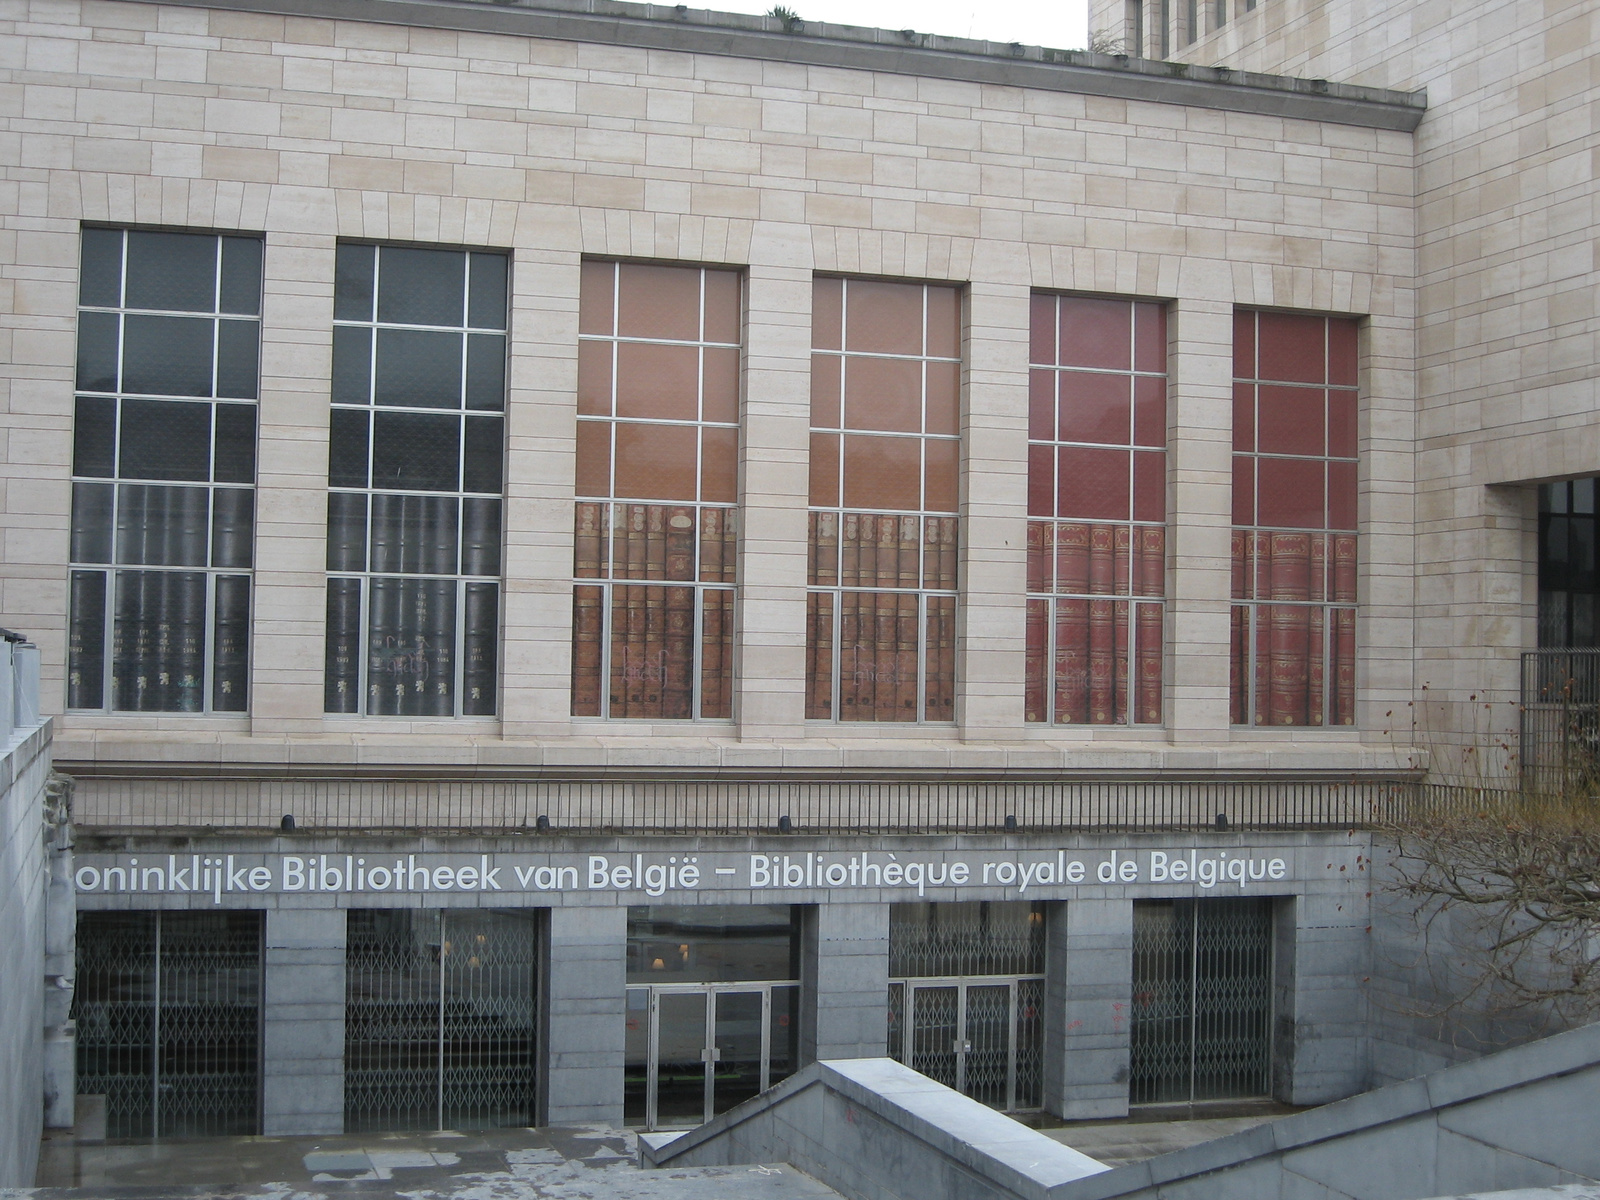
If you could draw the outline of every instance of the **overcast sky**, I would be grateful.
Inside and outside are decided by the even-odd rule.
[[[1087,0],[902,0],[787,0],[786,6],[804,20],[895,29],[911,28],[923,33],[1040,45],[1057,49],[1082,49],[1087,44]],[[756,14],[770,12],[774,0],[700,0],[692,6],[724,11]]]

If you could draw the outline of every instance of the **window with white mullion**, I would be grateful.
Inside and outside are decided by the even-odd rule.
[[[247,707],[261,291],[261,241],[258,237],[85,227],[82,234],[73,465],[68,685],[68,709],[146,712],[243,712]]]
[[[500,253],[342,243],[338,251],[329,465],[328,582],[325,711],[355,715],[425,717],[492,716],[497,710],[504,441],[507,257]]]

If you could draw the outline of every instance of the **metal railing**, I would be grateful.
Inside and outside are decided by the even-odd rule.
[[[1520,745],[1519,757],[1522,787],[1526,790],[1553,793],[1589,788],[1600,782],[1600,647],[1533,650],[1522,653]]]
[[[1417,780],[1405,776],[1383,779],[1200,780],[1175,778],[1134,780],[986,781],[715,779],[504,780],[84,777],[78,779],[75,802],[76,824],[85,829],[304,829],[420,832],[425,831],[766,834],[781,830],[812,833],[950,833],[976,831],[1352,828],[1393,820],[1417,792]]]

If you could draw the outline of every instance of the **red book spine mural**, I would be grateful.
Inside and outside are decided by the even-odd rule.
[[[572,715],[600,717],[601,705],[600,685],[603,612],[603,589],[596,586],[579,586],[574,589],[572,684]]]
[[[1163,642],[1164,638],[1162,605],[1153,603],[1136,604],[1137,678],[1134,722],[1158,724],[1162,719]]]
[[[1086,723],[1089,717],[1090,665],[1089,628],[1089,600],[1064,598],[1056,601],[1056,641],[1054,671],[1056,721],[1064,723]]]
[[[693,715],[695,607],[695,594],[692,588],[671,587],[654,589],[663,594],[665,615],[660,687],[661,701],[660,717],[670,719],[687,719]]]
[[[808,638],[806,692],[806,717],[811,720],[832,718],[833,656],[834,647],[833,628],[834,596],[830,593],[812,593],[807,596],[808,612]]]
[[[1046,673],[1048,649],[1048,625],[1050,600],[1030,599],[1026,602],[1024,680],[1025,718],[1028,722],[1045,722],[1050,718],[1046,706]]]

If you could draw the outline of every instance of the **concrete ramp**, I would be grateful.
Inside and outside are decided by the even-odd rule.
[[[701,1166],[787,1161],[853,1200],[1403,1200],[1570,1187],[1553,1195],[1586,1200],[1600,1177],[1600,1024],[1594,1024],[1159,1157],[1113,1170],[887,1059],[818,1062],[767,1093],[666,1144],[641,1137],[641,1153],[647,1165]]]
[[[787,1162],[854,1200],[936,1200],[959,1197],[963,1200],[1048,1200],[1061,1186],[1108,1170],[1104,1165],[888,1058],[816,1062],[772,1089],[684,1135],[640,1137],[641,1157],[646,1166],[718,1166],[759,1162]]]

